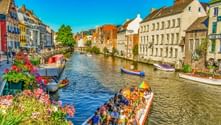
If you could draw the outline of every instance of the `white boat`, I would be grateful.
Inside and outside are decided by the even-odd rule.
[[[50,92],[55,92],[59,89],[59,85],[54,79],[50,79],[50,80],[47,85],[47,91]]]
[[[202,77],[198,76],[194,76],[190,74],[179,73],[179,77],[184,79],[188,79],[189,80],[203,83],[213,85],[221,85],[221,79],[216,79],[211,77],[207,78]]]
[[[174,72],[175,70],[175,68],[174,68],[168,64],[153,64],[157,70],[158,69],[164,71],[170,72]]]
[[[87,54],[88,57],[92,57],[92,55],[91,54]]]
[[[145,125],[146,120],[147,120],[150,109],[153,101],[154,94],[152,91],[148,96],[148,98],[146,98],[146,104],[145,108],[137,110],[139,111],[136,111],[140,113],[137,113],[137,114],[136,118],[139,124],[140,125]],[[88,123],[89,121],[93,116],[89,117],[82,125],[91,125]]]

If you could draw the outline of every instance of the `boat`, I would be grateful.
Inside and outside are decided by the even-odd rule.
[[[88,57],[92,57],[92,55],[91,54],[87,54]]]
[[[179,73],[179,77],[185,79],[193,81],[200,82],[205,84],[216,85],[221,85],[221,79],[219,78],[205,77],[203,77],[201,76],[188,73]]]
[[[54,78],[50,78],[46,80],[48,81],[48,82],[46,87],[47,91],[52,93],[57,91],[59,89],[59,85],[57,81],[58,80],[52,79]]]
[[[67,86],[68,84],[69,86],[69,80],[63,79],[65,80],[61,80],[59,83],[59,88],[62,88]]]
[[[125,68],[121,68],[121,72],[128,74],[141,76],[145,76],[145,72],[141,71],[131,70],[129,70]]]
[[[153,64],[157,70],[158,69],[164,71],[170,72],[174,72],[175,71],[175,67],[174,69],[171,65],[167,64]]]
[[[53,56],[48,59],[48,63],[46,64],[52,64],[61,65],[65,63],[65,58],[63,54],[58,54]]]
[[[153,100],[154,94],[151,90],[151,89],[147,90],[144,90],[143,93],[143,101],[142,103],[138,103],[139,106],[137,106],[141,108],[137,109],[134,106],[133,108],[133,104],[127,104],[119,107],[125,107],[126,105],[126,108],[120,108],[121,113],[119,114],[122,115],[122,113],[127,120],[126,121],[130,119],[129,117],[131,116],[130,113],[131,112],[135,112],[136,115],[134,115],[134,120],[136,120],[138,125],[145,125],[145,123],[148,117]],[[131,87],[130,89],[124,89],[123,91],[124,95],[123,93],[124,98],[128,98],[129,101],[133,94],[131,91]],[[91,119],[92,119],[94,115],[93,115],[87,119],[82,125],[91,125]],[[109,104],[107,103],[106,103],[102,106],[99,109],[103,111],[102,108],[104,106]],[[117,119],[117,124],[119,123],[120,119]],[[128,114],[126,115],[123,113],[127,112]],[[106,108],[106,112],[110,112],[107,110]],[[144,84],[146,83],[142,82],[141,85],[144,83]],[[130,101],[128,102],[130,103],[133,101]],[[129,109],[131,110],[126,110]],[[110,122],[109,120],[108,123]],[[107,123],[102,123],[105,124]],[[128,94],[129,93],[131,94]],[[145,105],[142,105],[143,104]],[[134,108],[136,109],[133,109]]]

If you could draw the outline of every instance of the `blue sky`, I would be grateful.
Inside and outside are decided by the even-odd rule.
[[[126,19],[133,18],[139,13],[144,18],[149,12],[151,8],[159,8],[163,6],[169,6],[173,4],[173,0],[15,0],[17,6],[21,7],[21,5],[25,4],[27,8],[33,10],[36,15],[46,24],[52,27],[55,31],[59,28],[61,24],[66,24],[71,26],[74,32],[78,32],[79,31],[88,29],[105,24],[122,24]],[[201,2],[207,2],[210,0],[201,0]]]

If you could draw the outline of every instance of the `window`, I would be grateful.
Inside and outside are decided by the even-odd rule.
[[[168,20],[168,23],[167,28],[170,28],[170,20]]]
[[[178,57],[178,49],[175,49],[175,58]]]
[[[212,33],[216,33],[217,29],[217,22],[213,22],[212,27]]]
[[[161,34],[161,45],[163,43],[164,39],[164,34]]]
[[[148,43],[149,39],[148,35],[147,37],[146,35],[146,43]]]
[[[157,44],[159,43],[159,35],[157,35],[156,45]]]
[[[176,22],[174,18],[172,21],[173,22],[172,26],[174,29],[175,25],[175,21]]]
[[[157,24],[157,29],[158,31],[160,26],[159,25],[159,21]]]
[[[195,49],[197,49],[199,47],[200,43],[199,39],[196,39],[195,42]]]
[[[171,37],[172,37],[171,40],[172,45],[174,42],[174,35],[173,33]]]
[[[161,28],[163,31],[165,23],[163,21],[162,24]]]
[[[191,11],[191,7],[189,7],[188,10]]]
[[[179,43],[179,33],[176,33],[176,42]]]
[[[152,35],[152,42],[154,45],[154,35]]]
[[[167,45],[169,42],[169,34],[167,34]]]
[[[201,7],[199,7],[198,10],[198,12],[201,12]]]
[[[214,53],[215,53],[216,43],[216,41],[214,40],[210,41],[212,42],[211,45],[211,52]]]
[[[149,25],[147,25],[147,32],[149,32]]]
[[[152,24],[152,31],[156,30],[155,29],[155,24]]]
[[[214,16],[218,16],[219,10],[218,6],[217,8],[216,6],[214,9]]]

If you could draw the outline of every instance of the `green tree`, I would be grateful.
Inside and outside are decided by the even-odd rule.
[[[134,44],[133,51],[133,57],[137,57],[138,55],[138,44],[136,44],[135,46]]]
[[[90,47],[91,47],[92,43],[92,41],[91,40],[87,40],[85,44],[85,46]]]
[[[72,29],[69,25],[65,26],[66,25],[63,25],[59,28],[56,39],[59,43],[60,41],[62,45],[66,46],[73,47],[76,42],[75,42],[73,38]]]
[[[103,49],[103,53],[105,54],[109,53],[108,49],[105,47]]]
[[[206,57],[209,45],[209,43],[208,38],[207,38],[203,40],[200,45],[196,48],[195,52],[199,57],[200,58],[204,58],[204,61],[206,61]]]
[[[114,47],[112,49],[112,55],[115,56],[113,55],[118,54],[118,50]]]
[[[96,54],[100,54],[100,49],[97,47],[95,45],[92,49],[92,52]]]

